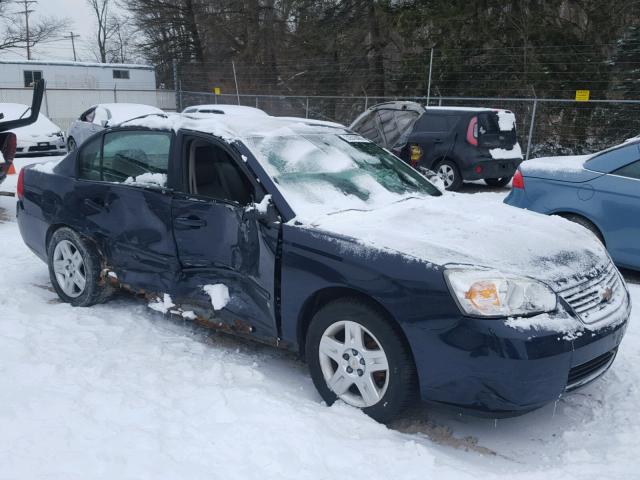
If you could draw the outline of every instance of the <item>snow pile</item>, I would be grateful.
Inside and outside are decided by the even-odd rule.
[[[353,238],[353,245],[359,245],[364,254],[373,249],[396,251],[408,257],[441,265],[456,263],[484,266],[506,273],[529,276],[554,282],[594,268],[608,265],[609,257],[601,243],[587,230],[560,217],[550,217],[499,203],[495,204],[486,201],[492,194],[477,194],[473,195],[450,193],[441,197],[416,198],[368,211],[345,211],[320,217],[308,226]]]
[[[151,309],[160,312],[164,314],[168,313],[175,305],[172,300],[169,294],[165,293],[162,298],[157,298],[152,302],[149,303],[148,306]]]
[[[499,148],[490,149],[489,152],[492,158],[497,160],[502,159],[522,159],[522,151],[519,142],[516,142],[512,149],[510,150]]]
[[[500,131],[509,132],[515,129],[516,124],[516,120],[515,116],[511,111],[503,110],[497,110],[496,113],[498,117],[499,127]]]
[[[216,284],[212,285],[206,285],[202,288],[209,296],[211,300],[211,304],[216,311],[220,310],[225,307],[228,303],[230,299],[229,291],[226,285],[222,284]]]
[[[50,174],[54,173],[54,168],[59,164],[62,159],[47,162],[35,164],[32,168],[32,170]]]
[[[149,172],[142,174],[135,177],[128,177],[124,182],[125,184],[142,185],[156,186],[165,187],[167,182],[167,175],[160,173],[154,173]]]

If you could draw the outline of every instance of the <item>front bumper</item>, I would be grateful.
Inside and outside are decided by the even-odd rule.
[[[621,311],[617,312],[615,322],[595,330],[584,329],[580,336],[535,328],[524,330],[513,328],[505,320],[487,320],[464,317],[453,318],[433,326],[418,323],[408,326],[407,335],[411,344],[419,373],[421,398],[425,401],[446,404],[457,409],[484,416],[499,417],[522,414],[556,400],[565,392],[585,385],[605,372],[612,363],[625,331],[630,313],[630,303],[628,295]],[[568,312],[560,311],[551,316],[566,321]],[[583,328],[583,324],[577,319],[570,317]]]
[[[60,155],[66,153],[66,145],[63,137],[54,136],[52,137],[47,137],[39,138],[36,140],[31,141],[19,140],[17,145],[16,156],[39,155],[45,154]]]
[[[521,157],[510,159],[492,159],[480,160],[469,165],[463,168],[461,174],[462,172],[463,179],[468,181],[486,179],[488,178],[493,179],[508,177],[513,176],[518,167],[523,161]]]

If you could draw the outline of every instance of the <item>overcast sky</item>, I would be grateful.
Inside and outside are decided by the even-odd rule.
[[[35,20],[46,16],[67,17],[71,21],[70,30],[81,37],[76,39],[76,52],[79,60],[88,61],[95,61],[96,59],[90,48],[95,42],[94,38],[95,24],[94,16],[88,6],[86,0],[38,0],[38,4],[32,4],[31,9],[36,11],[29,18]],[[71,40],[60,38],[69,35],[70,31],[60,32],[58,40],[45,45],[37,46],[32,53],[32,58],[40,60],[73,60],[73,54]],[[0,52],[0,58],[26,58],[26,51],[17,50],[11,54],[4,52]]]

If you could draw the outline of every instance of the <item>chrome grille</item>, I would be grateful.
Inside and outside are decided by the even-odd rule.
[[[625,300],[626,291],[619,274],[613,263],[609,263],[604,269],[595,274],[577,279],[574,284],[561,290],[559,294],[571,307],[584,323],[593,324],[603,319],[620,306]]]

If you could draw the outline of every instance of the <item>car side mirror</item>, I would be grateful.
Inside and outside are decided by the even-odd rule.
[[[101,126],[105,128],[106,128],[108,124],[108,120],[101,120],[100,123]]]
[[[252,203],[245,208],[244,213],[244,218],[248,220],[256,220],[266,224],[272,223],[280,221],[280,216],[276,208],[271,199],[271,195],[265,195],[265,196],[260,203]]]

